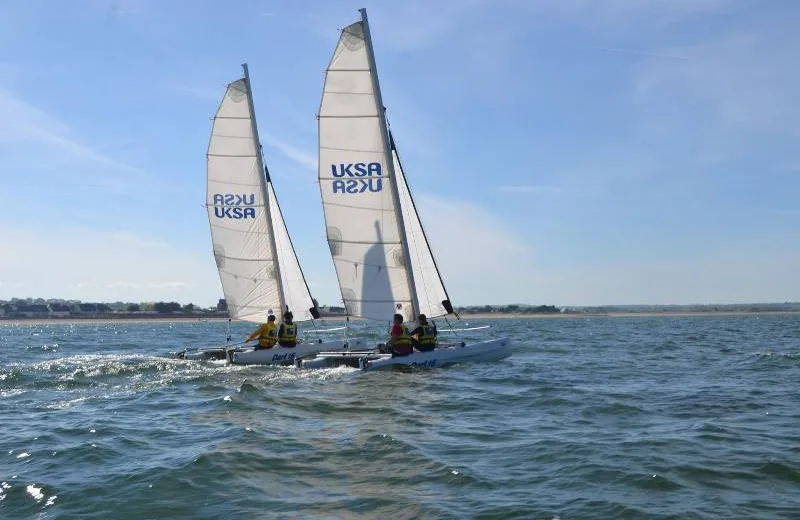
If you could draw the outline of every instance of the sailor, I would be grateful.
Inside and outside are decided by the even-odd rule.
[[[272,348],[278,340],[278,329],[275,322],[276,318],[270,311],[269,313],[267,322],[260,325],[258,329],[249,336],[245,341],[248,342],[258,338],[259,343],[255,346],[255,350]]]
[[[296,346],[297,340],[297,326],[293,322],[293,315],[290,311],[286,311],[283,316],[283,321],[278,330],[278,341],[281,347],[292,348]]]
[[[410,335],[407,328],[403,324],[403,316],[400,314],[395,314],[393,318],[393,325],[391,329],[391,336],[387,343],[389,350],[392,354],[392,357],[405,356],[411,354],[413,351]]]
[[[414,348],[422,352],[434,350],[436,346],[437,336],[437,331],[435,325],[428,323],[425,314],[419,314],[417,322],[417,326],[411,333],[411,338]]]

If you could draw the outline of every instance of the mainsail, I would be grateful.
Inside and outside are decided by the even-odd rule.
[[[262,161],[246,66],[245,77],[230,84],[214,118],[207,156],[207,207],[214,253],[229,314],[233,318],[255,322],[264,322],[266,311],[271,310],[278,315],[288,306],[295,315],[295,321],[307,320],[318,315],[295,254],[270,180]]]
[[[347,311],[350,315],[382,320],[390,319],[394,313],[401,313],[407,321],[415,318],[419,312],[438,317],[452,311],[396,155],[392,153],[374,61],[365,10],[361,10],[362,20],[344,28],[327,70],[319,115],[319,179],[328,240]]]

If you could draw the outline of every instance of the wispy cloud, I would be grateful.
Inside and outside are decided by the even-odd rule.
[[[0,87],[0,112],[4,115],[0,120],[0,145],[7,144],[11,145],[22,142],[30,142],[42,145],[60,153],[65,153],[72,157],[92,162],[96,164],[109,167],[126,173],[145,174],[142,169],[117,161],[74,138],[69,127],[38,108],[26,102],[7,89]]]
[[[140,283],[125,281],[118,281],[106,285],[105,288],[116,289],[170,289],[190,287],[192,285],[185,282],[179,281],[156,282]]]
[[[501,185],[496,188],[499,191],[508,193],[529,194],[535,193],[548,194],[559,193],[562,189],[554,186],[538,185]]]
[[[222,84],[217,90],[210,87],[186,85],[174,83],[168,83],[166,87],[181,94],[187,95],[193,98],[203,100],[220,101],[225,91]]]
[[[678,54],[654,52],[632,49],[608,47],[595,46],[594,49],[611,52],[651,57],[673,59],[687,59],[687,57]]]
[[[316,156],[281,140],[277,139],[269,135],[262,137],[268,145],[276,149],[293,161],[308,169],[316,172],[318,163]]]
[[[638,19],[645,18],[650,22],[668,26],[678,21],[697,16],[726,10],[736,3],[736,0],[625,0],[561,0],[557,2],[528,2],[524,4],[525,8],[538,14],[552,15],[573,18],[579,17],[591,21],[596,24],[627,24],[634,18]]]
[[[378,24],[381,36],[381,45],[397,50],[412,51],[425,49],[452,33],[458,26],[460,20],[489,4],[484,0],[441,0],[434,3],[413,0],[392,5],[391,10],[384,11],[384,7],[379,6],[369,9],[370,25]]]
[[[696,113],[698,109],[710,109],[719,121],[731,126],[748,126],[800,132],[800,71],[795,65],[796,57],[800,51],[800,45],[797,38],[788,37],[778,29],[768,34],[754,34],[736,35],[704,44],[679,48],[673,51],[688,58],[670,61],[658,60],[649,61],[642,69],[636,83],[635,95],[640,103],[661,113]]]
[[[161,240],[155,240],[147,237],[143,237],[134,233],[123,231],[117,231],[105,234],[108,239],[129,246],[140,248],[165,248],[169,247],[167,243]]]

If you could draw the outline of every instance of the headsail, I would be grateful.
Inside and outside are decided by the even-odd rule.
[[[311,318],[309,309],[313,304],[286,230],[271,183],[265,176],[251,102],[248,78],[246,77],[229,84],[214,118],[207,156],[207,208],[211,231],[214,254],[230,316],[236,319],[257,322],[265,320],[265,313],[271,309],[278,315],[287,304],[296,315],[296,321]]]
[[[320,317],[317,306],[310,293],[293,246],[275,194],[272,183],[268,181],[267,185],[269,193],[271,213],[277,254],[284,291],[285,304],[293,313],[295,322],[315,319]]]
[[[398,161],[392,154],[365,13],[362,9],[362,20],[344,28],[327,70],[319,116],[319,178],[328,239],[348,314],[387,321],[395,313],[401,313],[406,320],[415,319],[418,312],[439,316],[452,311],[432,257]],[[431,283],[431,287],[421,287],[421,283]],[[408,223],[404,219],[413,215]]]
[[[445,315],[453,312],[448,295],[436,263],[405,177],[395,143],[390,132],[390,143],[395,172],[406,231],[409,253],[416,287],[419,306],[419,312],[424,314],[429,318]]]

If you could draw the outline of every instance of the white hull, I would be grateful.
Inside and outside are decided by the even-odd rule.
[[[363,352],[322,352],[312,357],[302,358],[298,355],[295,365],[301,368],[326,368],[345,365],[364,370],[373,370],[390,368],[394,366],[405,366],[433,368],[468,362],[488,362],[502,360],[512,355],[510,338],[498,338],[475,343],[440,346],[429,352],[415,352],[407,356],[392,357],[388,354],[384,354],[377,351]]]
[[[350,338],[346,340],[335,340],[313,343],[299,343],[293,348],[288,348],[276,346],[270,349],[264,349],[233,352],[229,360],[232,364],[241,365],[294,364],[295,359],[334,349],[366,349],[366,342],[365,338]]]
[[[278,346],[268,349],[255,350],[249,347],[240,347],[201,349],[194,351],[185,351],[179,354],[182,359],[195,360],[210,360],[214,359],[225,360],[232,364],[241,365],[258,365],[293,364],[295,359],[334,349],[366,349],[366,342],[365,338],[350,338],[346,340],[337,340],[321,341],[313,343],[299,343],[293,348],[287,348]]]

